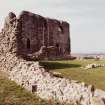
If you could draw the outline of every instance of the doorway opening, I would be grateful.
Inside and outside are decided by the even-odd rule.
[[[27,42],[27,48],[29,51],[30,47],[30,39],[28,37]]]
[[[59,43],[56,43],[56,47],[59,48]]]

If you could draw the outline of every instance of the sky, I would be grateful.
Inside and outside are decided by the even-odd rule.
[[[105,0],[0,0],[0,28],[2,28],[4,23],[4,19],[8,14],[11,10],[12,11],[18,16],[19,14],[22,10],[26,10],[43,16],[57,19],[64,20],[70,23],[70,29],[71,45],[71,49],[72,53],[93,53],[105,52],[105,12]]]

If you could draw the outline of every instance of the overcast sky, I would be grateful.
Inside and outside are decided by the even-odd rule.
[[[70,26],[71,42],[72,52],[90,52],[88,53],[95,52],[105,52],[105,0],[0,0],[0,24],[1,28],[4,22],[4,19],[8,12],[12,11],[16,13],[16,15],[20,15],[18,14],[23,10],[27,10],[37,14],[39,14],[46,17],[55,18],[62,20],[65,20],[69,22],[71,27]]]

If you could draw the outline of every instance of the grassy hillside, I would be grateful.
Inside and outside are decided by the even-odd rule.
[[[7,79],[4,73],[0,72],[0,105],[47,105],[47,103],[45,101],[41,100],[37,97],[36,96],[31,94],[31,93],[28,92],[24,89],[17,85],[16,84],[16,83],[11,81]]]
[[[51,101],[47,101],[49,102],[43,100],[27,91],[23,88],[17,85],[15,82],[8,80],[6,75],[4,75],[6,74],[0,71],[0,105],[68,105],[66,104],[62,104],[55,102],[55,103],[50,100]],[[69,105],[71,105],[70,103]]]
[[[57,71],[63,74],[63,76],[67,77],[68,78],[76,80],[83,81],[88,84],[92,84],[96,86],[95,87],[105,90],[105,67],[96,68],[92,69],[86,70],[80,67],[83,67],[87,65],[88,64],[92,63],[101,64],[105,64],[105,60],[101,60],[97,61],[93,60],[78,60],[68,61],[62,60],[64,61],[50,61],[46,62],[48,61],[40,62],[41,66],[42,65],[47,69],[48,69],[52,70]]]

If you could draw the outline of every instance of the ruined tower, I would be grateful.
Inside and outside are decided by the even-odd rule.
[[[8,21],[11,23],[6,23],[6,20],[5,23],[4,29],[5,35],[10,33],[10,28],[13,31],[12,29],[14,29],[14,32],[11,33],[14,34],[16,38],[15,44],[16,49],[15,49],[17,54],[23,56],[27,56],[29,54],[33,54],[41,50],[41,47],[42,49],[44,45],[46,50],[45,56],[49,58],[52,57],[58,57],[71,54],[70,53],[70,40],[69,23],[68,23],[64,21],[60,21],[53,19],[43,17],[39,15],[35,14],[32,13],[27,11],[22,11],[18,18],[12,13],[8,14],[11,16],[9,16],[12,21]],[[5,33],[5,30],[8,30],[8,32],[6,31]],[[7,25],[9,24],[10,26]],[[12,36],[7,36],[10,37]],[[13,44],[8,44],[11,45]],[[9,30],[8,28],[9,26]],[[43,51],[42,52],[43,54]]]

